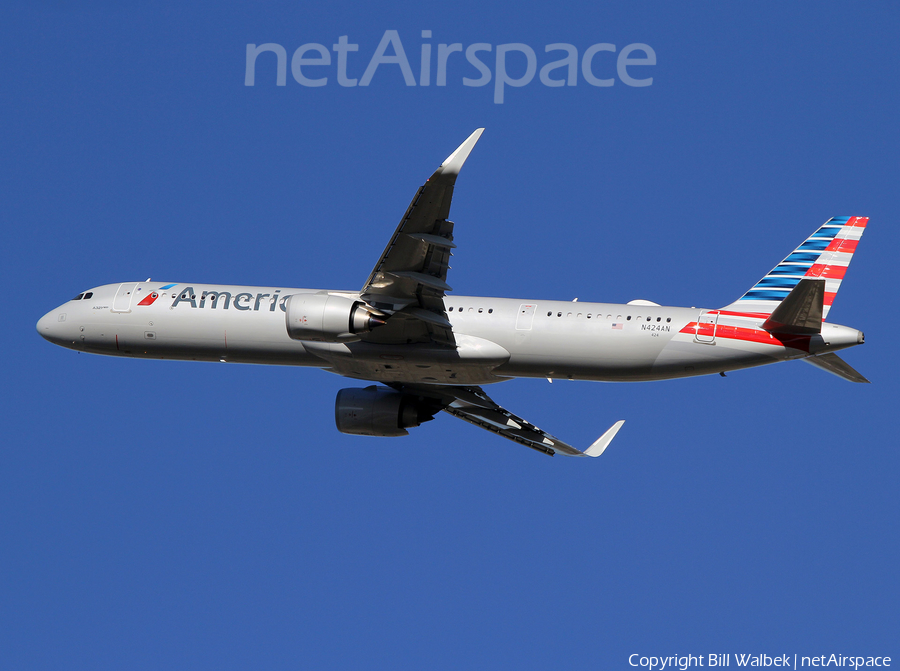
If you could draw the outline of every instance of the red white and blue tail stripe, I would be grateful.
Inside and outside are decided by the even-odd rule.
[[[770,314],[803,278],[826,278],[823,318],[827,317],[830,308],[868,221],[868,217],[836,217],[829,220],[739,299],[724,309],[747,313]]]

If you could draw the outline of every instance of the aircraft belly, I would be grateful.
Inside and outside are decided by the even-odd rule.
[[[579,332],[554,330],[536,331],[524,335],[516,334],[511,345],[511,357],[509,363],[499,368],[497,373],[511,376],[565,378],[591,380],[617,380],[644,379],[651,374],[653,363],[666,343],[662,338],[635,337],[626,331],[616,331],[601,327]]]
[[[95,319],[89,322],[85,320],[79,327],[79,340],[75,347],[89,353],[129,355],[134,345],[137,341],[137,329],[134,325],[122,324],[109,324]]]
[[[160,351],[176,355],[190,355],[195,358],[208,358],[235,362],[295,365],[315,365],[321,361],[308,353],[301,342],[290,339],[287,334],[282,315],[262,315],[252,321],[250,315],[221,313],[203,316],[202,320],[190,315],[191,319],[173,320],[169,329],[164,322],[160,329]]]
[[[450,367],[445,367],[438,365],[420,365],[401,361],[388,364],[372,361],[352,359],[346,360],[329,361],[328,371],[350,378],[386,383],[453,385],[484,385],[503,381],[510,378],[496,375],[492,366],[468,364],[456,364]]]
[[[88,315],[91,321],[83,326],[83,339],[74,343],[75,348],[93,353],[148,358],[211,361],[226,361],[290,365],[321,365],[322,360],[309,354],[301,342],[291,340],[286,333],[283,312],[263,313],[218,309],[193,309],[189,306],[170,307],[165,304],[127,313],[101,312]]]
[[[710,343],[696,341],[693,336],[686,334],[679,334],[667,344],[652,367],[655,378],[673,378],[715,373],[763,365],[787,358],[784,348],[763,343],[742,342],[738,344],[725,339],[718,339]]]

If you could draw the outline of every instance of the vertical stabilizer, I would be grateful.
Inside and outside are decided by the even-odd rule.
[[[803,279],[821,278],[825,280],[822,318],[827,317],[830,308],[868,221],[868,217],[836,217],[830,219],[739,299],[724,309],[748,313],[771,314]]]

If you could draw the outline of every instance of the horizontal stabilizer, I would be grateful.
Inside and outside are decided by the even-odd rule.
[[[785,298],[773,311],[767,320],[763,323],[762,328],[770,332],[801,335],[808,335],[820,333],[822,324],[825,292],[825,279],[801,279]]]
[[[869,383],[870,381],[863,376],[838,356],[833,353],[827,353],[816,356],[811,356],[802,360],[833,374],[853,382],[862,383]]]

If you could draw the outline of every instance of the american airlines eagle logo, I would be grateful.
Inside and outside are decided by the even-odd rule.
[[[154,291],[149,294],[141,300],[138,304],[140,306],[147,306],[152,305],[159,295],[158,293]]]
[[[160,294],[156,291],[153,291],[142,299],[138,304],[138,306],[147,306],[152,305],[156,301]],[[160,287],[160,290],[164,290],[169,289],[175,286],[175,284],[171,284]]]

